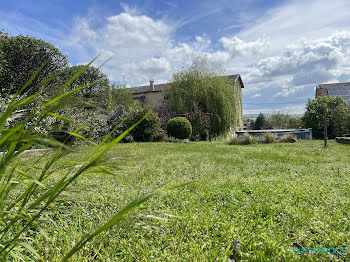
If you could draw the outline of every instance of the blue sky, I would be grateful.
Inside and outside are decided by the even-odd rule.
[[[190,64],[193,58],[201,54],[206,55],[212,69],[229,74],[241,74],[245,87],[243,93],[243,105],[244,113],[251,113],[281,111],[293,114],[303,113],[307,98],[313,98],[316,84],[350,80],[350,2],[343,0],[332,1],[324,0],[267,1],[259,0],[174,1],[170,0],[161,1],[151,0],[118,2],[120,1],[77,0],[73,1],[59,0],[43,1],[18,0],[2,2],[0,12],[0,26],[11,35],[23,34],[40,38],[55,45],[68,57],[70,64],[86,63],[99,53],[101,55],[96,65],[111,57],[107,64],[102,67],[102,71],[106,73],[112,81],[123,82],[123,78],[129,86],[145,84],[152,78],[157,83],[167,82],[173,73]]]

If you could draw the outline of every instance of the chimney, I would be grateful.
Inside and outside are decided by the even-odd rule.
[[[150,80],[150,87],[153,92],[154,90],[154,80]]]

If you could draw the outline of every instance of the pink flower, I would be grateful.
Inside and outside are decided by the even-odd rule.
[[[43,248],[47,251],[50,249],[47,247]]]
[[[21,233],[19,236],[19,239],[22,239],[23,237],[23,235]]]

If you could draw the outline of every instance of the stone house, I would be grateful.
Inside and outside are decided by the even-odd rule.
[[[350,107],[350,82],[344,82],[342,83],[337,83],[323,84],[319,84],[316,86],[316,90],[315,97],[328,96],[339,96],[343,97],[343,98]]]
[[[158,84],[154,84],[154,80],[150,80],[150,84],[145,86],[132,87],[130,89],[132,93],[133,99],[139,101],[143,105],[151,105],[156,108],[162,105],[166,102],[165,95],[170,86],[169,83]],[[242,107],[242,89],[244,87],[240,74],[232,75],[223,76],[232,81],[233,88],[237,93],[236,97],[237,101],[235,103],[237,107],[238,117],[237,116],[238,121],[237,126],[241,127],[243,123],[242,116],[243,118]]]

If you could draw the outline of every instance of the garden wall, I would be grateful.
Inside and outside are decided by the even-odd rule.
[[[336,137],[336,141],[339,143],[345,144],[349,144],[350,146],[350,137]]]
[[[311,128],[309,129],[280,129],[260,130],[252,130],[238,131],[236,132],[237,136],[243,136],[244,134],[248,134],[254,137],[260,137],[264,135],[265,133],[269,133],[274,134],[277,140],[284,136],[284,135],[291,134],[295,135],[296,139],[301,139],[312,140],[312,130]]]

